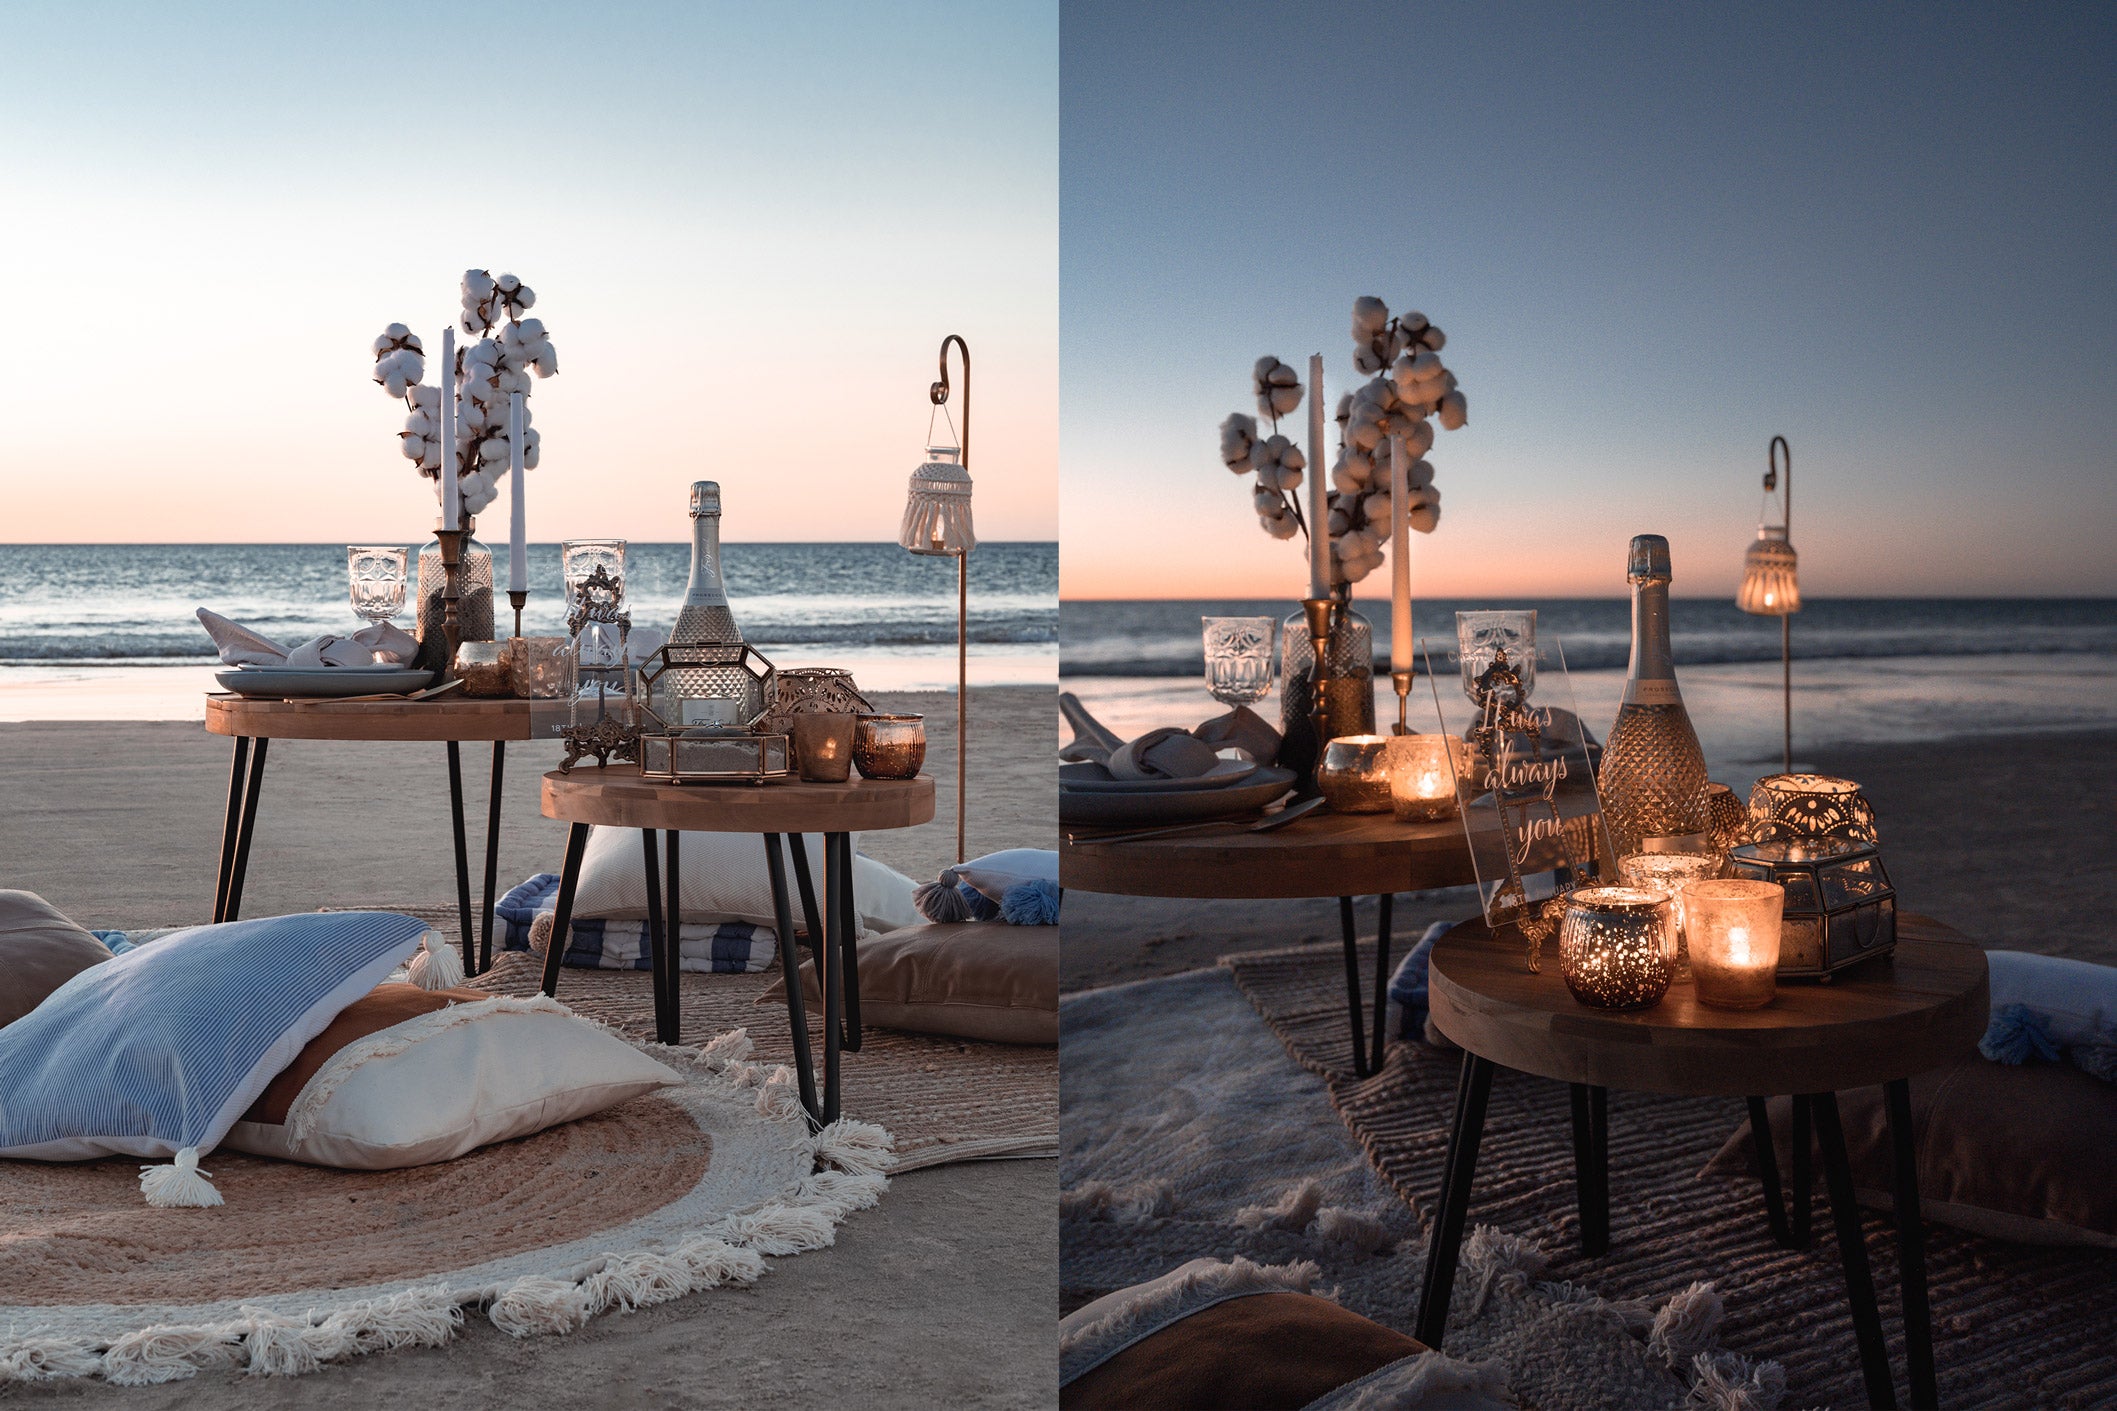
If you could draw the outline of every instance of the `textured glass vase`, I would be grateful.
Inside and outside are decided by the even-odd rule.
[[[1338,625],[1331,638],[1326,705],[1326,736],[1324,742],[1341,736],[1374,734],[1375,720],[1372,624],[1348,605],[1339,608]],[[1308,779],[1321,753],[1312,722],[1314,649],[1303,612],[1288,617],[1281,629],[1281,727],[1283,742],[1276,763]]]
[[[494,577],[492,552],[472,535],[475,526],[466,520],[459,567],[458,642],[494,641]],[[416,665],[442,673],[451,666],[444,630],[446,573],[438,539],[420,548],[417,565],[417,634],[420,644]]]

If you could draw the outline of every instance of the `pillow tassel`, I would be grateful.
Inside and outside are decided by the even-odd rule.
[[[198,1169],[199,1153],[197,1147],[185,1147],[177,1152],[172,1165],[151,1165],[141,1167],[140,1186],[148,1205],[161,1208],[210,1207],[224,1205],[223,1198],[209,1181],[210,1173]]]
[[[460,985],[466,980],[461,962],[439,931],[428,930],[423,939],[423,948],[407,966],[407,976],[412,983],[429,991],[447,989]]]
[[[920,886],[914,893],[914,906],[928,921],[938,924],[960,923],[971,918],[969,905],[961,893],[958,878],[953,868],[943,870],[938,881]]]
[[[1005,893],[1000,908],[1002,918],[1010,925],[1054,925],[1058,923],[1062,889],[1055,883],[1038,879],[1016,884]]]

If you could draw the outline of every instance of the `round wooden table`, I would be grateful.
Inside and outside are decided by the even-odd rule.
[[[1900,914],[1895,954],[1840,973],[1830,984],[1783,982],[1769,1007],[1738,1012],[1699,1005],[1689,982],[1678,981],[1655,1007],[1623,1013],[1591,1008],[1573,1000],[1550,949],[1542,974],[1528,973],[1523,939],[1511,926],[1495,934],[1481,920],[1462,923],[1436,943],[1429,967],[1429,1003],[1434,1026],[1465,1051],[1454,1122],[1414,1335],[1433,1348],[1441,1345],[1494,1066],[1500,1065],[1571,1084],[1583,1252],[1604,1253],[1608,1240],[1606,1093],[1610,1087],[1691,1095],[1747,1097],[1771,1228],[1783,1244],[1806,1243],[1810,1115],[1814,1119],[1870,1403],[1894,1407],[1894,1389],[1835,1096],[1848,1088],[1882,1086],[1893,1146],[1895,1222],[1899,1238],[1907,1359],[1913,1406],[1938,1404],[1907,1078],[1972,1054],[1988,1023],[1987,965],[1983,951],[1937,920]],[[1794,1095],[1795,1219],[1787,1221],[1764,1097]]]
[[[505,743],[552,737],[565,720],[566,702],[505,699],[384,700],[380,701],[254,699],[231,694],[208,694],[205,721],[207,732],[234,739],[213,920],[238,920],[269,742],[274,739],[446,743],[461,942],[466,973],[475,973],[490,965]],[[493,748],[488,804],[483,909],[474,947],[460,753],[462,742],[491,742]]]
[[[934,818],[935,792],[931,778],[820,783],[786,780],[760,785],[672,785],[643,780],[635,765],[546,772],[542,782],[542,813],[570,825],[543,976],[543,993],[555,995],[589,829],[594,826],[641,829],[648,902],[648,925],[658,1038],[665,1043],[680,1043],[680,833],[688,831],[763,835],[800,1098],[814,1125],[836,1120],[840,1109],[840,1050],[861,1045],[851,833],[917,826]],[[824,1005],[825,1073],[819,1101],[802,988],[783,844],[789,843]],[[819,908],[802,835],[824,833],[824,905]],[[662,833],[666,864],[656,856],[655,833]]]
[[[1355,1074],[1363,1078],[1380,1066],[1385,1042],[1386,988],[1389,980],[1392,895],[1476,883],[1476,877],[1460,819],[1423,823],[1400,822],[1391,814],[1338,814],[1324,809],[1269,832],[1247,832],[1248,821],[1230,822],[1216,831],[1191,831],[1109,842],[1129,830],[1072,828],[1061,837],[1060,874],[1063,887],[1121,895],[1184,899],[1303,899],[1335,896],[1339,899]],[[1378,896],[1378,942],[1371,1049],[1363,1034],[1363,1008],[1353,915],[1354,896]]]

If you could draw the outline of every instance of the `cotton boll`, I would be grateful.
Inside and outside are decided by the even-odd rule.
[[[395,346],[394,340],[386,333],[376,337],[371,346],[372,352],[378,360]]]
[[[1423,313],[1416,311],[1410,311],[1400,316],[1399,325],[1412,334],[1420,333],[1429,326],[1429,322]]]
[[[1232,414],[1219,425],[1222,462],[1232,471],[1239,474],[1249,472],[1253,467],[1252,457],[1256,442],[1257,420],[1245,414]]]
[[[1391,495],[1385,491],[1367,496],[1362,501],[1362,511],[1369,524],[1389,524],[1391,519]]]
[[[491,436],[480,443],[479,458],[486,465],[506,466],[510,453],[509,442],[502,436]]]
[[[1347,443],[1361,451],[1372,452],[1383,440],[1383,428],[1373,420],[1363,422],[1356,417],[1348,426],[1346,434]]]
[[[1431,424],[1422,418],[1410,418],[1408,425],[1403,428],[1402,434],[1408,450],[1415,455],[1423,455],[1432,447],[1434,436]]]
[[[541,320],[534,318],[524,320],[517,326],[521,337],[528,343],[542,342],[547,336],[547,331]]]
[[[1370,349],[1363,346],[1355,351],[1353,358],[1353,364],[1356,370],[1364,374],[1370,374],[1380,371],[1384,361]]]
[[[529,365],[539,379],[557,375],[559,370],[555,352],[547,341],[543,346],[536,359]]]
[[[1284,513],[1284,507],[1277,490],[1265,488],[1261,483],[1253,492],[1253,507],[1260,516],[1267,518]]]
[[[520,280],[511,273],[504,273],[497,277],[496,286],[502,292],[512,294],[520,287]]]
[[[405,457],[417,463],[424,461],[427,451],[427,441],[421,436],[410,433],[400,433],[400,448]]]
[[[1383,330],[1389,318],[1387,306],[1378,298],[1371,296],[1359,296],[1354,303],[1352,313],[1352,330],[1355,341],[1368,341]]]
[[[1438,417],[1444,429],[1452,430],[1459,429],[1467,423],[1467,398],[1459,391],[1451,391],[1441,399],[1438,409]]]
[[[1326,523],[1329,534],[1335,539],[1349,532],[1352,526],[1351,511],[1349,502],[1343,503],[1334,500],[1326,516]]]
[[[1260,526],[1275,540],[1287,540],[1293,538],[1299,531],[1299,526],[1290,515],[1273,518],[1260,516]]]
[[[539,464],[541,435],[532,429],[524,433],[523,462],[525,469],[534,469]]]
[[[1431,463],[1423,459],[1418,459],[1411,464],[1407,472],[1407,487],[1415,491],[1422,490],[1432,485],[1434,480],[1435,470]]]
[[[1446,345],[1445,333],[1437,326],[1429,326],[1420,336],[1420,342],[1427,348],[1437,353]]]
[[[1270,404],[1274,413],[1282,417],[1290,415],[1298,408],[1303,398],[1304,389],[1298,385],[1282,386],[1275,385],[1270,391]]]
[[[529,286],[523,285],[517,290],[514,302],[517,309],[526,310],[534,306],[535,299],[535,293]]]
[[[492,294],[497,286],[496,282],[487,270],[480,269],[465,270],[462,277],[461,286],[463,292],[470,300],[482,302]]]

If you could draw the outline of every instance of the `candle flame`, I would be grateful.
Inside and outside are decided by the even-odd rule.
[[[1728,933],[1729,962],[1737,967],[1748,967],[1753,965],[1748,933],[1745,927],[1737,926],[1731,928]]]

